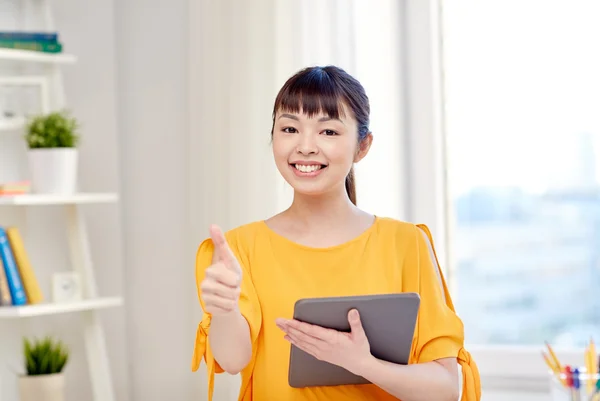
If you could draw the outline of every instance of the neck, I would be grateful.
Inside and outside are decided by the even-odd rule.
[[[294,193],[294,198],[292,203],[288,210],[289,214],[294,215],[297,220],[313,227],[318,226],[328,226],[346,221],[353,215],[356,215],[358,209],[350,200],[346,192],[344,186],[341,191],[333,191],[329,193],[317,196],[311,196]]]

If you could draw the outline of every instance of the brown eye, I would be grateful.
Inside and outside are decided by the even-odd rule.
[[[337,135],[337,132],[336,132],[332,130],[326,130],[322,132],[327,136],[333,136]]]
[[[285,127],[287,128],[283,128],[282,131],[288,133],[297,133],[297,130],[293,127]]]

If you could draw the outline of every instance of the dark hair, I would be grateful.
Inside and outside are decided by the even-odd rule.
[[[288,79],[279,92],[276,98],[273,111],[273,126],[271,132],[272,137],[276,112],[283,111],[297,113],[301,111],[310,117],[322,112],[331,118],[339,118],[343,113],[344,103],[353,113],[358,125],[358,143],[364,140],[369,133],[369,123],[370,107],[369,100],[362,85],[353,77],[341,68],[334,66],[317,67],[304,68]],[[345,181],[346,191],[352,203],[356,205],[356,193],[354,172],[352,167]]]

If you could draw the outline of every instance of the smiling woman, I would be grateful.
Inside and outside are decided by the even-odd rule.
[[[299,159],[290,161],[290,165],[311,163],[308,159],[313,156],[315,151],[322,150],[321,158],[329,156],[342,159],[338,164],[341,171],[334,173],[341,174],[345,169],[345,188],[352,203],[356,205],[356,192],[354,174],[352,164],[360,161],[368,153],[372,140],[372,134],[369,130],[370,105],[366,94],[362,85],[352,77],[336,67],[330,66],[321,68],[310,68],[303,70],[285,83],[275,101],[273,113],[273,126],[271,134],[274,142],[274,154],[278,169],[287,181],[282,153],[299,150],[294,157],[303,156]],[[296,139],[283,140],[281,133],[298,134]],[[330,138],[317,138],[323,135]],[[357,149],[354,153],[349,149]],[[321,166],[329,166],[325,162]],[[336,174],[332,179],[340,177]]]
[[[207,364],[210,400],[215,372],[242,373],[240,400],[271,399],[268,394],[275,393],[278,399],[289,401],[350,400],[456,401],[458,397],[458,362],[462,367],[463,376],[462,401],[480,400],[480,385],[476,366],[465,349],[462,323],[456,314],[442,275],[430,254],[428,243],[432,240],[428,230],[410,223],[373,215],[356,207],[352,167],[367,156],[373,140],[369,127],[369,101],[361,84],[340,68],[329,66],[303,69],[288,80],[275,100],[272,131],[273,154],[278,170],[294,190],[294,199],[288,209],[266,220],[246,224],[224,234],[218,226],[210,226],[211,237],[200,243],[196,260],[196,276],[199,300],[205,313],[197,330],[192,369],[197,370],[203,357]],[[294,305],[300,298],[395,293],[414,292],[420,294],[421,304],[408,365],[393,364],[373,357],[358,313],[349,311],[350,334],[293,320]],[[288,383],[290,345],[315,357],[366,378],[371,384],[292,388]]]

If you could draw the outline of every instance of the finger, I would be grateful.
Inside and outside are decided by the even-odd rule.
[[[213,315],[224,314],[230,313],[235,309],[226,309],[220,308],[214,305],[211,305],[206,307],[206,312],[207,312]]]
[[[238,287],[241,283],[241,278],[239,274],[227,268],[223,262],[218,262],[218,263],[210,267],[206,270],[205,276],[217,282],[234,289]]]
[[[218,260],[223,262],[229,267],[235,258],[220,227],[216,225],[210,225],[210,235],[214,245]]]
[[[325,345],[324,341],[318,338],[314,337],[292,327],[288,327],[286,331],[287,334],[296,341],[308,344],[317,348]]]
[[[318,326],[292,319],[287,321],[286,324],[289,327],[297,330],[312,337],[323,340],[323,341],[330,342],[332,338],[337,332],[333,330],[328,329]]]
[[[289,329],[288,320],[286,319],[281,318],[277,318],[275,321],[276,326],[287,334],[287,333]]]
[[[318,349],[312,345],[300,341],[289,335],[285,335],[284,338],[299,349],[309,354],[318,359],[320,354]]]
[[[207,309],[216,308],[229,312],[235,309],[237,305],[237,301],[219,296],[215,294],[208,293],[204,295],[203,299]]]
[[[214,282],[206,281],[201,284],[201,293],[206,294],[215,295],[227,299],[237,301],[239,298],[241,292],[239,287],[232,287],[222,284],[218,282]]]
[[[359,313],[356,309],[354,309],[348,312],[348,320],[350,325],[352,336],[356,338],[366,336],[361,321]]]

